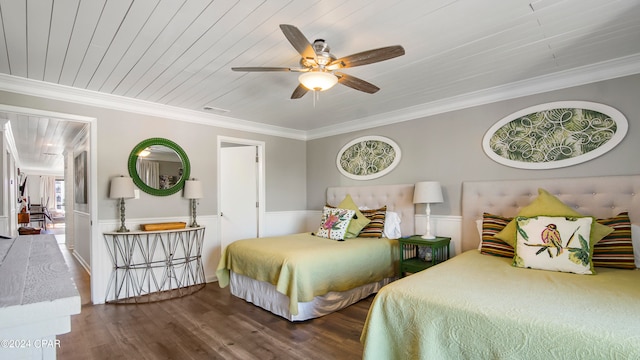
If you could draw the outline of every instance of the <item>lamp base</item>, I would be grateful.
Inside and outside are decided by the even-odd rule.
[[[426,215],[426,231],[422,238],[425,239],[431,240],[436,238],[436,236],[432,234],[431,226],[430,213],[431,215],[430,204],[428,203],[427,202],[425,211]]]
[[[189,226],[193,228],[195,227],[199,227],[199,225],[196,221],[196,199],[191,199],[191,203],[192,207],[191,209],[192,221],[190,225]]]
[[[120,209],[121,225],[117,232],[129,232],[129,229],[126,228],[125,223],[125,202],[124,198],[120,198]]]

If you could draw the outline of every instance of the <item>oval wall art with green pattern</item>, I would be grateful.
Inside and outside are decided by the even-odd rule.
[[[346,144],[339,152],[337,156],[337,166],[339,170],[343,175],[352,179],[361,180],[368,180],[377,178],[383,176],[393,170],[399,162],[401,157],[401,152],[399,146],[393,141],[385,137],[377,136],[364,136],[356,139]]]
[[[581,101],[561,101],[534,106],[509,115],[496,123],[486,133],[483,140],[483,149],[492,160],[507,166],[525,169],[549,169],[570,166],[591,160],[611,150],[622,141],[627,132],[628,124],[623,114],[612,107],[603,104]]]

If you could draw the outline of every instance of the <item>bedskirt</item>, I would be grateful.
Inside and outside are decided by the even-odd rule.
[[[227,286],[230,282],[230,273],[239,274],[275,286],[278,292],[289,298],[289,314],[296,315],[298,311],[297,303],[310,302],[315,298],[331,292],[343,292],[392,277],[397,276],[397,267],[399,256],[398,241],[384,238],[355,238],[344,241],[337,241],[314,236],[309,233],[303,233],[276,237],[238,240],[227,247],[223,253],[216,273],[221,287]]]
[[[303,321],[327,315],[353,304],[371,295],[376,293],[384,286],[395,280],[397,278],[386,278],[380,281],[366,284],[350,290],[341,292],[337,292],[333,291],[321,296],[314,297],[313,300],[306,302],[298,302],[298,313],[295,315],[291,314],[290,307],[290,301],[287,296],[277,291],[275,286],[266,282],[255,280],[243,275],[231,272],[230,277],[230,291],[232,295],[243,299],[272,313],[282,317],[290,321]]]

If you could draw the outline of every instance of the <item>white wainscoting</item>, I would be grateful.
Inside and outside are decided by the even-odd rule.
[[[76,258],[89,274],[91,274],[91,260],[92,262],[91,253],[93,244],[89,241],[91,232],[91,217],[89,213],[77,211],[73,211],[71,214],[72,219],[71,237],[75,240],[72,254]],[[64,231],[69,232],[69,228]],[[66,216],[70,216],[68,212]]]
[[[317,230],[322,212],[318,210],[298,210],[294,211],[288,211],[266,212],[261,237],[276,236],[304,232],[312,232]],[[93,241],[93,251],[91,271],[92,279],[92,300],[94,304],[101,304],[105,302],[106,291],[112,268],[112,264],[107,251],[104,236]],[[205,237],[202,254],[206,280],[208,282],[218,281],[215,273],[221,254],[221,244],[219,230],[219,216],[198,216],[197,220],[200,225],[206,227]],[[432,229],[436,235],[452,237],[451,257],[460,253],[461,221],[461,216],[453,216],[431,215]],[[183,221],[187,223],[191,222],[189,217],[174,217],[166,218],[127,219],[126,225],[130,230],[139,229],[139,224]],[[100,234],[111,231],[116,231],[120,224],[118,220],[99,221]],[[426,230],[426,215],[415,215],[416,234],[423,234]],[[217,286],[216,283],[209,286]],[[413,234],[402,234],[406,236]]]
[[[451,238],[450,251],[450,256],[454,256],[461,253],[461,216],[455,216],[435,215],[431,214],[431,232],[437,236],[445,236]],[[426,215],[416,214],[415,217],[415,222],[416,234],[424,234],[426,231]]]
[[[5,216],[0,216],[0,234],[13,237],[17,235],[17,226],[16,229],[10,229],[9,222],[9,218]],[[16,225],[20,225],[18,224],[17,223],[17,216],[15,212],[11,215],[16,217]]]
[[[262,237],[277,236],[289,234],[315,231],[319,225],[320,221],[321,212],[317,211],[300,210],[298,211],[290,211],[268,212],[265,215],[265,224],[264,224]]]
[[[318,229],[322,212],[318,210],[303,210],[299,211],[270,212],[265,214],[266,222],[265,231],[265,236],[274,236],[302,232],[313,232]],[[451,237],[451,257],[461,253],[461,216],[445,215],[431,215],[432,231],[437,235]],[[422,234],[426,232],[426,215],[415,214],[415,234]],[[414,234],[401,234],[404,236],[409,236]]]
[[[267,213],[266,217],[271,222],[269,225],[273,234],[268,236],[287,234],[299,232],[314,232],[319,228],[322,211],[316,210],[305,210],[307,211]],[[461,253],[461,216],[445,215],[431,215],[432,231],[437,235],[442,236],[451,237],[451,257]],[[426,215],[415,214],[415,234],[424,234],[426,231]],[[279,224],[283,225],[282,229],[277,228]],[[401,234],[405,236],[415,235],[413,234]],[[304,226],[301,221],[305,221]],[[299,231],[297,229],[305,229]]]
[[[320,225],[320,222],[322,215],[323,212],[319,210],[309,210],[308,212],[307,210],[306,226],[308,230],[307,231],[313,232],[317,231]]]

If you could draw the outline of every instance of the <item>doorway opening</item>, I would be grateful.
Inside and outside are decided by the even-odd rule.
[[[85,152],[89,155],[87,159],[86,178],[88,183],[85,203],[80,204],[74,203],[74,181],[69,180],[59,183],[63,186],[65,197],[60,192],[64,213],[64,226],[61,230],[66,238],[61,248],[68,250],[87,272],[91,273],[92,256],[92,239],[96,239],[100,236],[98,227],[90,225],[97,223],[97,135],[96,118],[36,109],[0,104],[0,112],[10,125],[13,141],[8,141],[9,150],[16,160],[15,171],[9,172],[15,184],[21,172],[33,180],[32,189],[40,189],[40,177],[47,177],[52,180],[48,182],[47,189],[54,189],[53,191],[39,190],[39,194],[32,199],[36,203],[57,210],[57,184],[52,178],[61,179],[73,179],[73,161],[78,152]],[[39,129],[41,125],[47,127],[57,125],[66,125],[76,128],[80,128],[78,132],[73,132],[73,136],[64,131],[65,141],[58,145],[53,145],[44,140],[47,134],[54,136],[63,136],[59,133],[35,132],[31,129]],[[50,171],[29,161],[33,157],[47,159],[63,159],[64,171]],[[17,235],[18,223],[18,204],[17,199],[11,203],[8,212],[9,216],[8,229],[12,229]],[[16,138],[21,131],[26,131],[30,137],[39,136],[40,141],[32,140],[23,147],[16,143]],[[11,194],[17,194],[16,184],[8,189]],[[33,121],[39,126],[30,127]],[[92,288],[95,276],[91,276]],[[25,130],[19,129],[27,125]]]
[[[61,244],[66,242],[65,233],[65,229],[66,225],[65,220],[65,182],[63,178],[56,178],[54,185],[54,200],[51,208],[49,212],[51,217],[52,230],[57,240],[57,242]]]

